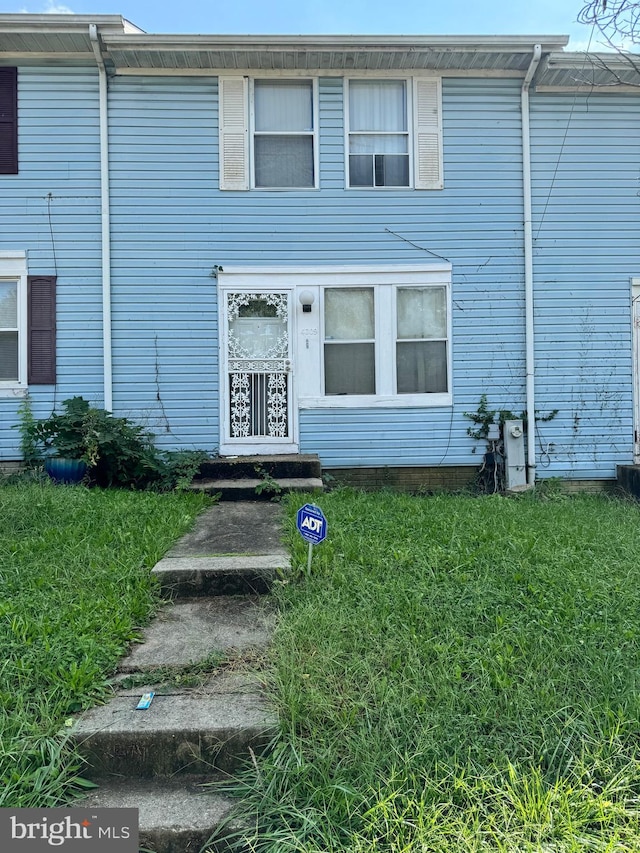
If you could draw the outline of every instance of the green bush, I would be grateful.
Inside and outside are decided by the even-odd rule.
[[[103,487],[156,488],[164,490],[187,486],[205,455],[199,452],[183,452],[172,454],[163,454],[155,447],[153,434],[125,417],[116,417],[104,409],[93,407],[82,397],[77,396],[63,401],[61,412],[54,412],[43,420],[23,417],[20,425],[23,446],[35,447],[43,455],[54,453],[58,456],[82,460],[87,463],[89,483]]]

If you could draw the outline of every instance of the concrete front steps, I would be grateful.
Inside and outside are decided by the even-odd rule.
[[[258,594],[267,591],[274,576],[288,569],[288,557],[282,550],[274,526],[280,507],[268,504],[226,504],[207,509],[195,529],[153,568],[165,596],[170,600],[119,667],[113,699],[82,714],[70,735],[89,765],[83,774],[99,785],[84,801],[90,807],[130,807],[140,809],[140,849],[161,853],[199,853],[213,836],[206,850],[226,851],[225,835],[238,827],[229,818],[234,803],[221,791],[221,782],[233,775],[242,762],[266,749],[277,729],[277,717],[264,699],[258,675],[251,672],[269,642],[273,618],[268,596]],[[210,672],[198,686],[183,687],[175,676],[199,665]],[[156,692],[149,710],[135,710],[139,697],[149,689]],[[265,554],[237,553],[239,547],[254,546],[261,531]],[[244,523],[248,535],[238,538]],[[230,553],[215,555],[224,546]]]
[[[222,457],[202,463],[198,475],[193,479],[192,489],[220,495],[222,500],[240,500],[244,501],[264,499],[268,500],[284,492],[304,492],[322,490],[323,486],[320,460],[316,455],[291,454],[287,455]]]

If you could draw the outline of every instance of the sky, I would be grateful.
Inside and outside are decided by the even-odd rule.
[[[453,0],[307,0],[234,0],[225,4],[211,0],[180,0],[176,2],[162,2],[158,0],[0,0],[0,12],[103,14],[120,14],[148,33],[291,34],[522,35],[567,35],[571,37],[570,50],[602,50],[604,46],[589,26],[578,24],[576,19],[583,0]]]

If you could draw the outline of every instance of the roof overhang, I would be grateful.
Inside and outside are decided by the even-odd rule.
[[[640,55],[631,53],[615,52],[598,53],[570,52],[564,53],[554,52],[548,56],[537,81],[537,90],[552,91],[557,89],[588,90],[600,91],[614,89],[618,91],[631,90],[638,91],[640,87]]]
[[[120,15],[0,14],[0,64],[76,63],[93,64],[95,60],[90,34],[91,24],[97,29],[105,62],[112,74],[172,74],[211,75],[227,71],[250,72],[343,74],[353,72],[428,72],[449,76],[496,76],[525,77],[535,44],[541,45],[543,60],[534,82],[537,90],[589,88],[624,90],[640,88],[640,55],[615,53],[576,53],[564,51],[569,37],[548,35],[484,36],[294,35],[181,35],[147,34]]]
[[[518,75],[526,73],[534,43],[541,43],[545,52],[561,50],[569,38],[542,36],[523,37],[383,36],[207,36],[172,36],[168,35],[138,36],[109,35],[104,38],[105,48],[117,72],[124,73],[145,69],[158,72],[170,70],[191,72],[221,70],[272,71],[343,73],[350,71],[431,71],[435,73],[470,72],[479,74],[504,73]]]
[[[0,14],[0,64],[16,63],[25,64],[33,64],[41,61],[56,60],[63,62],[91,61],[93,54],[89,33],[90,24],[95,24],[103,37],[109,34],[141,34],[141,30],[119,15]]]
[[[106,64],[115,73],[212,73],[229,70],[345,73],[349,71],[432,71],[436,73],[505,74],[522,77],[527,71],[534,44],[542,44],[543,54],[561,51],[568,41],[566,36],[481,36],[293,35],[254,36],[250,35],[179,35],[147,34],[120,16],[104,15],[0,14],[0,63],[32,64],[43,61],[72,62],[92,60],[93,54],[89,33],[90,25],[95,24],[99,33]]]

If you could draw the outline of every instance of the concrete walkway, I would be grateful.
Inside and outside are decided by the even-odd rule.
[[[215,786],[232,774],[242,760],[266,747],[277,730],[277,718],[266,702],[255,666],[269,641],[274,617],[267,592],[276,573],[287,571],[290,562],[281,542],[281,506],[266,502],[221,503],[205,511],[191,531],[153,568],[168,603],[120,665],[112,701],[82,714],[71,735],[90,765],[85,775],[100,785],[86,802],[93,807],[139,807],[141,847],[156,853],[198,853],[229,814],[232,804]],[[180,686],[182,675],[200,668],[208,674],[202,683],[192,687]],[[149,710],[135,710],[139,697],[150,689],[156,693]]]

